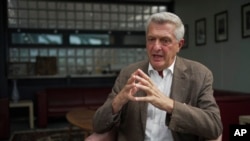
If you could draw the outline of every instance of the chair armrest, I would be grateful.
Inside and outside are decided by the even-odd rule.
[[[115,130],[111,130],[111,131],[100,134],[96,133],[93,133],[84,140],[86,141],[116,141],[117,137],[116,135],[116,131]],[[222,135],[220,135],[217,139],[211,140],[206,140],[209,141],[222,141]]]
[[[222,133],[217,139],[209,140],[206,141],[222,141]]]
[[[116,127],[115,129],[114,127],[111,131],[100,134],[98,133],[93,133],[84,140],[86,141],[116,141],[117,139]]]

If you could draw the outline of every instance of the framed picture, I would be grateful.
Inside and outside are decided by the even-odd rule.
[[[228,12],[226,11],[225,11],[215,14],[214,18],[215,30],[215,41],[218,42],[227,41],[228,39]]]
[[[243,38],[250,37],[250,3],[248,3],[243,5],[242,4],[241,11],[241,18],[242,20],[241,19],[242,25],[242,36]]]
[[[188,40],[189,35],[188,37],[189,31],[189,29],[187,24],[184,24],[185,29],[184,40],[184,44],[182,48],[183,49],[188,48],[188,46],[189,40],[188,42],[189,38]]]
[[[195,21],[195,41],[197,46],[201,45],[205,45],[206,43],[206,19],[204,18],[200,19],[199,19]]]

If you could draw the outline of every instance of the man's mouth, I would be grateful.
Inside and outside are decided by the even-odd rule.
[[[155,61],[160,60],[163,58],[163,55],[153,54],[153,56],[152,54],[153,58]]]

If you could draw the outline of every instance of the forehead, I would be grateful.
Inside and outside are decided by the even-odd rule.
[[[147,36],[174,36],[174,32],[176,27],[174,24],[168,22],[164,23],[155,23],[153,22],[149,24],[147,32]]]

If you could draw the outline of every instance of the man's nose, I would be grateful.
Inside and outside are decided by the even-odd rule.
[[[161,48],[161,44],[159,40],[156,40],[154,44],[154,49],[156,50],[160,50]]]

